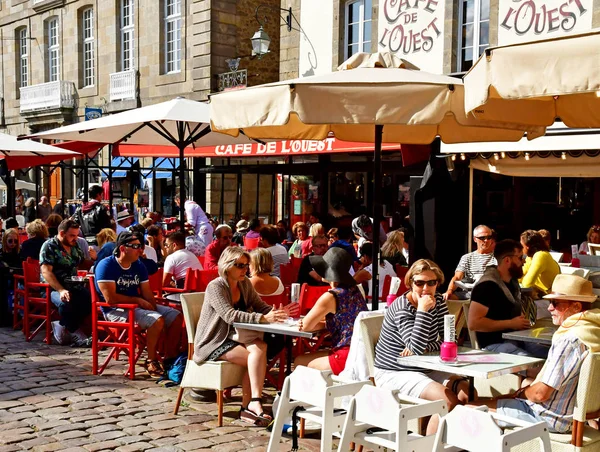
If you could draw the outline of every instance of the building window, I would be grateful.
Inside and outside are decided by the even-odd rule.
[[[346,3],[345,10],[345,59],[359,52],[371,52],[371,37],[372,15],[372,0],[354,0]]]
[[[121,67],[122,71],[126,71],[133,70],[135,61],[134,58],[134,33],[135,29],[134,20],[134,0],[121,0]]]
[[[28,38],[27,34],[28,30],[26,27],[18,30],[17,33],[17,41],[19,61],[19,66],[18,64],[19,72],[18,79],[19,87],[24,87],[28,86]]]
[[[457,70],[460,72],[468,71],[472,66],[474,62],[483,52],[489,45],[489,22],[490,0],[460,0],[459,5],[459,44],[458,65]]]
[[[59,81],[59,58],[60,56],[59,39],[58,18],[53,18],[47,21],[48,50],[48,82]]]
[[[82,13],[82,30],[83,52],[83,87],[90,87],[95,85],[95,67],[94,48],[95,44],[94,35],[94,16],[92,8],[87,8]]]
[[[181,68],[181,0],[164,0],[164,16],[165,66],[166,73],[180,72]]]

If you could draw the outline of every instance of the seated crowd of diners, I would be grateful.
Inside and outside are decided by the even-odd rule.
[[[34,220],[25,227],[29,238],[20,245],[18,229],[11,224],[2,237],[1,261],[8,267],[18,268],[26,258],[39,260],[41,280],[51,286],[50,298],[60,317],[51,326],[57,343],[90,346],[89,319],[93,289],[108,305],[135,304],[135,323],[146,332],[147,358],[143,364],[150,377],[159,378],[165,373],[164,362],[177,356],[183,349],[181,340],[183,317],[180,310],[159,301],[150,286],[150,276],[163,267],[162,287],[184,288],[187,270],[218,270],[218,275],[207,286],[194,344],[194,362],[227,361],[248,368],[242,386],[241,419],[257,425],[267,425],[273,420],[261,403],[270,347],[282,347],[282,342],[274,345],[259,333],[234,328],[233,323],[276,323],[299,315],[298,303],[267,304],[267,297],[286,296],[282,266],[295,266],[297,283],[323,287],[323,292],[298,324],[300,331],[327,332],[326,348],[296,355],[294,364],[340,374],[346,367],[355,322],[360,313],[369,310],[367,300],[372,297],[373,266],[378,264],[379,296],[383,296],[383,278],[400,276],[407,290],[385,309],[380,337],[375,347],[374,380],[377,386],[397,390],[402,394],[427,400],[445,400],[449,409],[469,402],[469,381],[456,375],[400,365],[397,357],[440,351],[448,300],[470,299],[468,329],[476,335],[478,347],[490,351],[539,357],[547,360],[543,369],[515,393],[499,399],[470,401],[487,404],[508,415],[530,421],[545,421],[553,433],[570,431],[577,380],[586,352],[600,350],[600,312],[591,306],[596,299],[591,282],[575,275],[564,275],[551,254],[548,231],[524,230],[519,241],[507,239],[496,242],[496,233],[484,224],[475,228],[473,235],[477,250],[462,256],[447,287],[442,269],[432,260],[418,259],[410,265],[403,232],[378,230],[381,258],[373,262],[373,221],[364,214],[354,220],[351,227],[326,230],[316,217],[311,224],[297,222],[290,229],[285,221],[266,226],[257,220],[210,226],[192,226],[191,239],[180,231],[165,234],[162,228],[146,221],[125,227],[117,236],[114,228],[104,228],[96,234],[97,246],[89,247],[76,220],[55,218],[51,214],[46,221]],[[530,328],[545,313],[558,328],[551,347],[504,339],[503,333]],[[73,278],[79,269],[93,271],[95,280],[93,288]],[[125,321],[123,309],[103,308],[103,316],[113,322]],[[184,203],[188,220],[198,213],[198,206]],[[432,418],[427,427],[430,432],[437,430],[437,419]],[[592,244],[599,233],[591,228],[587,241]],[[251,239],[259,241],[256,247],[244,246]]]

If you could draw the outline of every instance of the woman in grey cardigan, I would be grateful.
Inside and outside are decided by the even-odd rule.
[[[208,284],[194,342],[194,362],[223,360],[246,367],[248,371],[242,383],[242,408],[239,415],[242,420],[259,425],[266,426],[273,419],[263,412],[261,397],[266,370],[267,358],[267,345],[258,335],[249,338],[253,332],[246,330],[239,336],[233,326],[233,322],[256,323],[273,323],[287,319],[288,315],[286,310],[275,309],[262,301],[246,276],[251,256],[241,248],[232,246],[225,249],[218,262],[219,277]]]

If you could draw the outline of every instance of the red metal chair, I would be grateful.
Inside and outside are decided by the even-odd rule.
[[[299,306],[300,315],[302,316],[306,315],[315,304],[319,298],[331,288],[330,286],[311,286],[305,283],[302,286],[300,291]],[[302,355],[305,351],[305,346],[309,352],[316,352],[322,345],[328,334],[324,333],[316,336],[311,339],[300,338],[297,342],[297,353]]]
[[[395,267],[396,273],[398,278],[399,277],[401,281],[401,282],[397,295],[401,295],[407,291],[408,291],[408,289],[404,281],[406,275],[410,267],[402,266],[398,264]]]
[[[188,269],[186,274],[184,288],[162,287],[163,297],[165,293],[180,293],[201,292],[205,292],[208,283],[219,276],[218,270],[200,270]]]
[[[101,300],[94,284],[94,278],[92,275],[89,280],[92,300],[92,373],[96,375],[101,374],[106,368],[111,359],[117,360],[121,351],[128,357],[128,371],[124,374],[132,380],[135,379],[135,366],[145,348],[145,336],[143,332],[135,322],[135,314],[136,304],[123,304],[111,305]],[[127,322],[112,322],[104,319],[102,308],[117,308],[125,310],[128,314]],[[105,361],[99,367],[99,352],[106,347],[111,349]]]
[[[260,238],[248,238],[244,237],[244,246],[247,251],[249,251],[257,248],[259,244],[260,240]]]
[[[298,280],[298,276],[299,268],[294,266],[290,263],[291,264],[284,264],[280,265],[280,278],[284,286],[286,296],[289,298],[291,291],[291,285]]]
[[[205,256],[197,256],[199,261],[199,262],[204,269],[204,266]]]
[[[198,271],[196,276],[197,280],[197,291],[201,292],[205,292],[207,287],[208,283],[215,279],[219,277],[218,270],[214,269],[215,270],[202,270]]]
[[[149,276],[149,283],[152,291],[155,297],[160,298],[162,294],[163,270],[163,268],[159,268],[157,272]]]
[[[49,284],[40,282],[40,266],[39,261],[33,260],[28,260],[22,263],[23,269],[23,280],[24,288],[22,292],[23,300],[23,331],[27,342],[30,341],[41,331],[45,329],[45,335],[44,342],[51,345],[51,327],[52,315],[58,311],[52,303],[50,299],[50,295],[51,289]]]

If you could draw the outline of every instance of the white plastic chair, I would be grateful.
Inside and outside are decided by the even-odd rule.
[[[429,401],[401,395],[396,391],[365,385],[351,400],[343,429],[338,451],[348,451],[351,443],[359,445],[372,450],[384,450],[420,452],[431,452],[434,444],[435,435],[422,436],[408,431],[408,425],[409,421],[437,414],[444,417],[447,413],[447,406],[443,400]]]
[[[551,257],[559,264],[563,256],[563,253],[557,252],[550,252]]]
[[[204,300],[204,293],[182,293],[180,299],[185,320],[188,340],[188,357],[183,377],[181,383],[174,411],[177,415],[185,388],[197,388],[217,390],[218,426],[221,427],[223,423],[223,393],[226,388],[239,386],[246,372],[246,368],[226,361],[209,361],[197,364],[193,361],[195,333]]]
[[[489,412],[485,406],[475,409],[459,405],[441,420],[435,439],[433,452],[443,452],[450,447],[456,447],[460,450],[465,450],[473,452],[510,452],[512,447],[537,439],[541,443],[541,447],[544,452],[552,452],[549,435],[546,422],[531,423]],[[497,420],[519,428],[504,432],[498,425]]]
[[[341,382],[329,371],[321,371],[303,366],[299,366],[285,379],[276,416],[268,446],[267,452],[274,452],[278,450],[285,419],[289,417],[293,409],[299,406],[304,407],[306,411],[301,411],[297,413],[298,418],[308,420],[321,425],[321,452],[330,452],[332,448],[332,436],[341,431],[346,415],[346,410],[335,410],[336,400],[346,396],[351,396],[355,394],[365,385],[373,385],[370,381],[353,382],[349,383]]]
[[[579,276],[588,279],[590,272],[590,270],[585,268],[581,268],[571,267],[560,266],[561,273],[564,274],[570,274]]]

